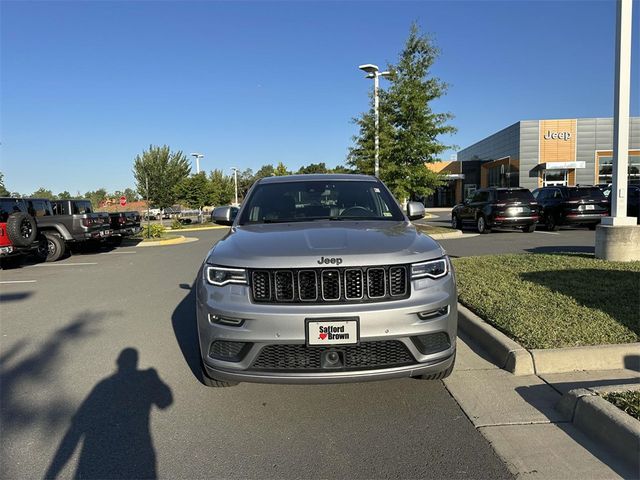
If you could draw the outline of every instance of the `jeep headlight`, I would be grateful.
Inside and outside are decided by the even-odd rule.
[[[412,264],[411,269],[411,279],[417,279],[426,277],[434,279],[438,279],[448,274],[448,262],[445,256],[439,259],[418,263]]]
[[[223,286],[230,283],[241,284],[247,284],[247,274],[245,269],[215,266],[207,265],[205,271],[205,277],[208,283],[218,286]]]

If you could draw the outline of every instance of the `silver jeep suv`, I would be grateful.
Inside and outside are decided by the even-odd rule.
[[[254,184],[239,211],[231,207],[219,207],[212,215],[218,224],[232,225],[230,232],[210,250],[198,276],[197,285],[197,318],[204,384],[211,386],[230,386],[242,381],[280,383],[326,383],[385,379],[398,377],[445,378],[452,371],[456,355],[457,297],[453,268],[442,247],[432,239],[416,230],[410,221],[425,216],[422,204],[409,202],[406,217],[384,184],[375,177],[356,175],[295,175],[265,178]]]

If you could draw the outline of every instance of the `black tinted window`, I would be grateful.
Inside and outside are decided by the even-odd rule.
[[[24,212],[25,210],[22,200],[18,199],[2,199],[0,202],[0,223],[6,223],[9,215],[16,212]]]
[[[568,193],[569,199],[575,200],[578,199],[590,198],[591,199],[602,200],[607,199],[603,193],[599,188],[595,187],[589,187],[585,188],[581,187],[582,188],[568,188]]]
[[[534,197],[529,190],[497,190],[496,193],[497,199],[501,201],[533,201]]]
[[[90,201],[75,201],[77,202],[73,202],[73,214],[84,214],[93,213],[93,211],[92,206]]]
[[[37,217],[49,216],[53,214],[51,208],[50,203],[44,200],[29,200],[29,212],[32,216]]]
[[[255,223],[299,222],[332,219],[346,220],[351,219],[384,220],[403,220],[403,215],[392,196],[377,182],[341,180],[337,181],[296,181],[281,183],[258,184],[247,201],[239,224]]]

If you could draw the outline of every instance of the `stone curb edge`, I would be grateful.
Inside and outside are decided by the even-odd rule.
[[[516,375],[559,373],[583,370],[594,370],[627,369],[638,371],[640,362],[640,343],[548,349],[534,349],[528,350],[486,322],[463,305],[458,302],[459,326],[490,354],[498,366]]]
[[[639,461],[638,453],[640,446],[640,422],[615,406],[603,398],[599,394],[613,391],[640,390],[640,384],[630,384],[572,390],[564,394],[556,406],[556,410],[570,417],[574,425],[595,440],[609,447],[629,463],[635,466],[636,471],[638,471]]]

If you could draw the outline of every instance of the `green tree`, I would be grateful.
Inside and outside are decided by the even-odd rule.
[[[69,199],[73,198],[69,191],[64,190],[66,191],[60,192],[57,196],[57,198],[62,200],[65,199]]]
[[[346,174],[354,173],[352,169],[349,169],[349,168],[342,165],[337,165],[337,166],[332,169],[331,168],[331,173]]]
[[[284,162],[278,162],[278,164],[276,167],[274,172],[276,176],[283,176],[290,175],[291,173],[283,163]]]
[[[211,185],[204,171],[199,173],[192,175],[184,179],[175,187],[175,191],[177,199],[184,203],[189,207],[193,209],[200,209],[209,203],[211,195]]]
[[[137,190],[144,200],[148,198],[151,204],[158,208],[165,208],[174,204],[176,200],[176,186],[183,180],[189,176],[190,170],[189,161],[182,151],[172,152],[167,145],[161,147],[150,145],[149,149],[144,151],[134,159],[133,172]],[[148,193],[146,187],[148,179],[148,186]]]
[[[90,200],[95,211],[100,208],[100,204],[108,197],[108,191],[104,188],[100,188],[94,191],[89,191],[85,193],[83,197]]]
[[[306,166],[301,166],[297,173],[300,174],[315,174],[317,173],[322,174],[329,173],[330,169],[327,168],[325,162],[319,163],[312,163]]]
[[[258,170],[254,176],[254,181],[259,179],[276,175],[275,171],[275,167],[271,164],[268,164],[264,165]]]
[[[388,70],[392,72],[390,88],[380,93],[380,175],[398,199],[428,195],[442,182],[442,177],[426,168],[425,164],[436,161],[442,152],[453,147],[440,143],[438,136],[455,133],[456,129],[447,122],[453,118],[452,113],[437,113],[432,110],[431,103],[446,93],[447,84],[431,74],[431,68],[440,54],[431,36],[420,34],[418,27],[414,24],[397,63],[388,66]],[[354,120],[360,130],[348,155],[348,163],[358,171],[369,174],[373,172],[374,150],[374,128],[373,109]]]
[[[209,204],[214,206],[227,205],[234,201],[235,189],[233,177],[224,175],[223,170],[216,169],[211,171],[209,179],[211,186],[211,193],[209,201]]]
[[[43,188],[45,187],[41,187],[35,191],[31,194],[31,197],[36,198],[41,198],[45,199],[54,200],[57,198],[54,193],[50,190]]]
[[[238,172],[238,194],[239,198],[244,198],[248,191],[255,181],[256,179],[251,169],[247,169],[241,172]]]
[[[10,193],[6,188],[4,182],[4,175],[1,171],[0,174],[0,196],[6,197],[10,195]]]
[[[125,196],[128,203],[139,201],[140,199],[138,195],[134,189],[130,188],[125,188],[123,195]]]

